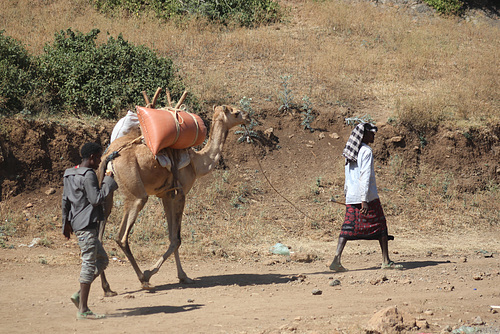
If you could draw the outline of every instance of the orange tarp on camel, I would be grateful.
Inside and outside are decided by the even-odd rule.
[[[206,137],[207,131],[202,119],[198,115],[173,108],[159,109],[155,109],[137,106],[136,109],[140,125],[146,144],[155,156],[161,149],[169,147],[176,149],[183,149],[202,144]]]

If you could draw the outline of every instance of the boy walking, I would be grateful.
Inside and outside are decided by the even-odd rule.
[[[78,307],[77,319],[95,319],[102,318],[106,316],[93,313],[87,305],[91,284],[94,280],[108,265],[108,257],[101,243],[98,239],[98,232],[100,221],[104,220],[103,204],[107,196],[119,187],[112,177],[112,172],[106,172],[101,189],[94,169],[98,168],[101,161],[102,149],[100,145],[95,143],[85,143],[81,149],[81,161],[80,165],[66,170],[64,174],[64,187],[62,199],[62,210],[63,234],[68,240],[73,231],[76,235],[81,251],[82,264],[80,275],[80,290],[71,296],[71,301]]]

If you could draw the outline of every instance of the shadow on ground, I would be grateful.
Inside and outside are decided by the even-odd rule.
[[[176,306],[153,306],[132,308],[118,309],[116,313],[107,315],[108,318],[117,317],[125,317],[145,315],[150,315],[163,313],[166,314],[173,314],[182,312],[186,312],[199,309],[205,305],[199,304],[188,304],[190,305]]]
[[[446,261],[421,261],[399,262],[396,263],[403,265],[404,270],[388,269],[381,269],[380,266],[374,266],[365,268],[353,269],[349,269],[345,272],[324,271],[312,273],[309,274],[334,274],[350,272],[374,271],[389,272],[403,272],[409,270],[420,268],[435,266],[442,264],[448,264],[452,262],[448,260]]]
[[[196,278],[194,284],[181,284],[183,283],[168,284],[156,286],[156,291],[168,290],[181,287],[184,288],[206,288],[220,286],[230,286],[235,285],[240,286],[259,285],[282,284],[288,283],[291,279],[291,275],[273,274],[229,274],[227,275],[204,276]]]

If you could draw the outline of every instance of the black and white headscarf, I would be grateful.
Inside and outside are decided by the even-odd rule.
[[[364,134],[365,129],[368,131],[377,132],[377,127],[370,123],[360,123],[353,129],[344,149],[342,154],[346,159],[346,164],[349,162],[356,162],[359,150]]]

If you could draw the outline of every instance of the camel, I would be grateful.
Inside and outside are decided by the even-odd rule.
[[[104,154],[99,169],[99,177],[103,176],[108,164],[107,158],[116,151],[120,152],[111,161],[115,179],[119,186],[119,190],[124,197],[123,216],[116,241],[130,262],[138,277],[143,289],[150,289],[154,288],[149,282],[152,276],[157,273],[162,265],[173,252],[177,268],[177,275],[181,283],[193,283],[182,268],[178,251],[181,244],[181,224],[186,198],[196,179],[209,173],[215,168],[220,158],[223,147],[230,129],[238,125],[244,125],[250,122],[248,114],[229,106],[223,105],[214,108],[213,117],[207,143],[201,150],[197,151],[192,148],[188,149],[190,163],[179,171],[174,168],[170,171],[159,164],[148,147],[137,137],[138,133],[130,133],[113,141]],[[139,212],[143,209],[150,195],[155,195],[161,199],[167,220],[170,244],[167,250],[149,270],[141,271],[130,249],[128,238]],[[183,150],[168,149],[170,158],[173,166],[178,162]],[[101,279],[105,296],[117,295],[111,289],[103,272]],[[113,198],[109,195],[105,207],[105,214],[106,220],[111,211]],[[105,224],[105,220],[101,225],[99,236],[102,240]]]

